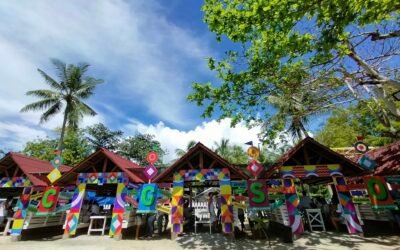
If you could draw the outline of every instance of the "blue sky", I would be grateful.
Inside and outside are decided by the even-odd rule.
[[[209,146],[223,137],[229,137],[234,144],[257,139],[258,128],[247,130],[242,123],[236,128],[229,128],[229,119],[218,124],[214,119],[204,120],[200,117],[202,109],[186,101],[186,96],[191,90],[191,82],[215,81],[214,73],[207,69],[207,57],[220,57],[226,49],[226,45],[217,43],[214,36],[202,21],[201,0],[189,1],[185,0],[85,1],[16,1],[6,0],[0,2],[0,74],[0,148],[20,150],[27,141],[39,137],[54,136],[53,129],[61,124],[61,115],[44,124],[38,124],[40,113],[19,113],[20,108],[35,99],[25,96],[25,91],[47,87],[36,70],[39,67],[50,74],[54,73],[49,58],[58,58],[68,63],[87,62],[92,65],[88,74],[106,80],[88,102],[100,115],[84,119],[82,126],[102,122],[111,128],[123,130],[127,136],[137,132],[154,134],[169,152],[167,161],[173,159],[175,148],[184,147],[189,140],[201,141]]]

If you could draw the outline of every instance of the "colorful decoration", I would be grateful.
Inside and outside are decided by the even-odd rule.
[[[331,164],[327,165],[315,165],[293,166],[284,166],[280,168],[280,172],[281,172],[283,178],[294,178],[315,177],[319,177],[338,176],[336,175],[342,176],[342,174],[340,170],[340,165],[338,164]]]
[[[127,195],[127,192],[126,187],[124,183],[118,183],[117,187],[116,198],[114,201],[113,213],[112,216],[110,229],[109,234],[111,236],[117,236],[121,235],[122,226],[124,211],[125,203],[125,199]]]
[[[232,190],[230,180],[221,180],[219,181],[220,187],[220,192],[221,216],[222,228],[224,233],[232,233],[233,231],[233,216],[232,195]]]
[[[86,184],[82,183],[84,184],[79,184],[75,191],[71,204],[71,208],[69,213],[68,214],[67,221],[65,229],[64,234],[69,235],[75,235],[78,224],[80,212],[84,197],[86,186]]]
[[[267,209],[269,205],[268,192],[268,188],[266,184],[266,180],[249,180],[248,183],[249,208],[249,209],[254,210],[263,210]]]
[[[155,184],[143,184],[139,193],[139,204],[137,213],[155,213],[156,211],[156,203],[158,190],[158,186]]]
[[[158,158],[158,154],[155,152],[150,152],[146,155],[146,160],[151,164],[155,164],[153,163],[157,162]]]
[[[0,179],[0,188],[5,188],[22,187],[28,187],[32,186],[32,184],[28,178],[29,177],[23,176],[21,177],[14,177],[12,178],[4,177]]]
[[[31,193],[33,189],[32,187],[25,187],[17,203],[17,210],[14,214],[14,220],[11,232],[12,237],[13,236],[20,236],[23,228],[24,222],[26,218],[27,213],[27,209],[30,203],[30,199]]]
[[[369,149],[367,144],[361,141],[357,142],[354,145],[355,150],[360,153],[364,153],[368,152]]]
[[[292,233],[299,235],[304,233],[304,228],[301,215],[299,209],[296,207],[298,207],[300,202],[299,198],[296,193],[296,189],[294,184],[293,179],[284,179],[283,182],[285,190],[286,205],[287,207],[288,213],[289,223],[292,229]]]
[[[108,173],[80,173],[77,179],[77,185],[82,184],[95,184],[99,185],[108,184],[114,184],[123,183],[126,185],[128,185],[129,180],[126,174],[122,172],[110,172]]]
[[[59,168],[54,168],[47,176],[47,177],[51,184],[52,183],[53,183],[61,177],[61,172],[57,169]]]
[[[248,165],[246,169],[255,177],[257,177],[259,173],[263,170],[263,166],[255,160],[252,160],[249,165]]]
[[[349,233],[352,234],[362,233],[362,229],[356,213],[355,207],[352,201],[351,194],[347,191],[340,191],[343,190],[342,186],[346,186],[346,182],[344,178],[342,177],[333,177],[333,178],[340,203],[341,204],[343,209],[343,214],[341,215],[345,218],[347,227]]]
[[[43,213],[45,213],[54,212],[56,208],[59,194],[60,190],[60,187],[47,187],[43,194],[43,197],[40,203],[38,208],[38,212]]]
[[[377,165],[377,164],[374,160],[370,159],[367,155],[364,155],[358,160],[358,164],[365,169],[369,171],[373,171]]]
[[[63,162],[63,158],[59,155],[55,156],[51,161],[51,163],[54,168],[57,168],[61,166]]]
[[[219,180],[221,192],[221,215],[224,233],[231,233],[233,229],[232,228],[233,217],[232,196],[232,189],[230,183],[230,174],[229,169],[225,168],[221,169],[215,168],[217,169],[186,170],[182,170],[174,174],[174,178],[172,196],[172,208],[171,212],[172,218],[172,233],[182,233],[183,229],[182,222],[183,224],[183,193],[184,181],[202,181]]]
[[[174,180],[173,184],[172,199],[171,220],[172,228],[172,232],[177,233],[179,233],[178,234],[183,232],[183,206],[184,180]],[[177,174],[180,176],[182,175]]]
[[[150,181],[157,175],[158,171],[154,166],[154,165],[151,164],[145,168],[144,173],[145,175]]]
[[[225,168],[221,169],[216,168],[214,169],[205,169],[197,170],[199,169],[187,170],[182,170],[174,174],[174,180],[179,181],[183,180],[184,181],[201,181],[222,180],[230,180],[230,174],[229,169]]]
[[[247,153],[251,158],[256,159],[259,157],[260,153],[259,149],[256,147],[252,146],[248,148]]]
[[[157,203],[156,210],[169,215],[171,212],[171,208],[158,204]]]
[[[397,209],[397,207],[394,203],[394,202],[390,194],[385,180],[384,177],[380,176],[366,176],[364,177],[364,181],[366,188],[367,188],[371,203],[372,207],[372,208],[379,209]]]

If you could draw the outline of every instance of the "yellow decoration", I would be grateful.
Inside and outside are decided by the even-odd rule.
[[[260,153],[259,149],[256,147],[252,146],[248,148],[247,153],[248,155],[254,159],[257,159],[259,157]]]
[[[47,177],[51,183],[53,183],[61,177],[61,172],[56,168],[52,170],[47,176]]]
[[[241,209],[246,209],[247,208],[246,204],[244,204],[237,202],[233,202],[233,206],[234,206]]]

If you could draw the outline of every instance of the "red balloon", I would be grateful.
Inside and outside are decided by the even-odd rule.
[[[146,159],[149,163],[153,164],[154,163],[158,160],[158,156],[156,152],[149,152],[146,157]]]

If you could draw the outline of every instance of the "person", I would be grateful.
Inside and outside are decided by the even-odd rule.
[[[342,215],[343,212],[342,207],[337,198],[333,196],[332,201],[330,208],[330,214],[331,222],[337,232],[341,231],[340,230],[340,223],[341,225],[344,221],[344,217]]]
[[[157,222],[158,234],[160,235],[164,232],[166,232],[169,220],[169,215],[163,212],[158,211],[157,215]],[[164,229],[163,226],[163,221],[165,220]]]
[[[145,238],[150,239],[154,238],[153,237],[154,225],[154,223],[156,219],[156,213],[148,213],[147,216]]]
[[[212,223],[212,228],[213,226],[214,231],[217,231],[217,216],[215,211],[216,209],[215,201],[213,197],[214,197],[214,195],[211,191],[208,195],[209,196],[208,203],[208,208],[210,215],[210,223]]]
[[[238,208],[238,218],[241,224],[241,231],[244,231],[245,227],[244,223],[245,219],[245,214],[243,209],[242,208]]]
[[[189,200],[185,198],[183,207],[184,217],[184,225],[187,227],[191,228],[193,226],[194,222],[193,209],[192,210],[189,206]]]
[[[4,224],[7,217],[6,202],[6,200],[0,200],[0,224]]]
[[[220,200],[221,200],[219,195],[218,192],[215,192],[214,197],[216,207],[217,211],[217,224],[219,229],[221,226],[221,220],[220,222],[221,218],[220,219],[221,211],[221,204]]]
[[[301,210],[309,209],[312,208],[312,201],[310,197],[308,196],[306,191],[304,189],[302,192],[303,196],[300,198],[300,202],[299,207]]]
[[[91,216],[95,216],[100,214],[100,208],[97,203],[97,201],[93,200],[91,206],[90,210],[90,214]]]
[[[89,208],[89,204],[88,200],[84,200],[83,203],[81,210],[82,222],[85,223],[89,223],[90,219]]]

